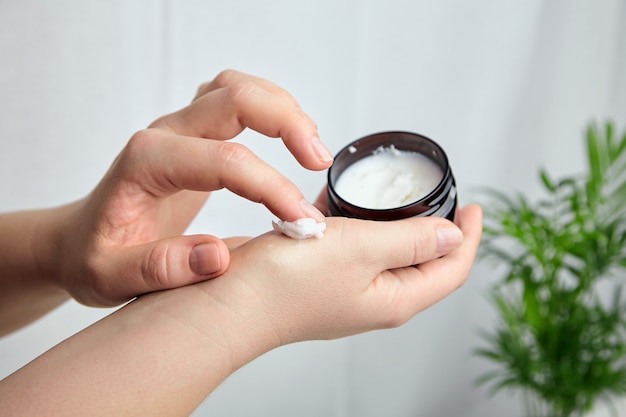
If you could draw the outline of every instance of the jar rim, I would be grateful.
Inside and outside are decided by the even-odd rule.
[[[331,212],[331,205],[337,205],[338,201],[345,208],[334,207],[336,211],[358,213],[355,217],[374,219],[387,219],[391,217],[398,218],[411,217],[432,211],[430,204],[434,204],[443,197],[441,194],[449,191],[454,182],[446,153],[435,141],[423,135],[406,131],[384,131],[364,136],[346,145],[337,153],[333,164],[328,170],[327,177],[328,197],[327,202]],[[437,186],[427,194],[419,199],[401,206],[383,209],[377,208],[369,208],[356,205],[342,198],[335,190],[336,181],[346,168],[358,160],[373,154],[375,150],[392,145],[398,150],[403,151],[417,152],[429,158],[442,169],[443,175]]]

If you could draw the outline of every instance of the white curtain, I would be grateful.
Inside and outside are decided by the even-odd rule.
[[[534,1],[317,0],[305,1],[96,1],[0,0],[0,211],[58,205],[81,197],[94,186],[131,134],[159,116],[187,104],[199,83],[211,79],[222,69],[233,68],[265,77],[287,88],[318,124],[322,138],[333,152],[359,136],[383,130],[411,130],[431,137],[446,149],[459,187],[461,204],[475,200],[475,189],[486,185],[535,195],[539,190],[537,170],[545,165],[556,177],[583,169],[582,129],[589,121],[613,119],[621,129],[626,128],[626,2],[618,0]],[[503,393],[493,398],[472,382],[489,365],[471,355],[480,342],[475,331],[494,322],[493,312],[485,300],[486,286],[496,278],[489,266],[477,264],[466,286],[400,328],[333,341],[300,343],[270,352],[234,374],[207,399],[194,415],[263,416],[414,416],[517,417],[521,412],[517,398]],[[110,312],[68,303],[38,322],[0,341],[0,377],[4,377],[60,341]],[[216,193],[188,231],[223,235],[260,234],[269,228],[272,217],[265,209],[221,191]],[[291,178],[312,200],[325,183],[324,173],[307,172],[296,164],[279,142],[247,131],[238,139]]]

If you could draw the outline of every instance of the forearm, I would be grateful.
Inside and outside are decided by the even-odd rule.
[[[253,303],[236,288],[219,278],[199,285],[209,285],[206,292],[197,285],[143,296],[50,350],[0,383],[0,396],[3,400],[3,411],[12,416],[51,415],[188,416],[211,391],[240,366],[273,347],[254,318]],[[232,304],[229,295],[221,297],[229,291],[239,295],[242,308]],[[231,307],[240,309],[235,314]]]
[[[35,320],[61,304],[68,299],[68,294],[55,284],[56,267],[58,255],[58,249],[61,245],[61,231],[64,217],[70,206],[61,208],[0,214],[0,336],[9,333]]]
[[[145,295],[62,343],[0,382],[0,396],[3,400],[3,411],[12,416],[51,415],[75,415],[86,416],[117,415],[186,416],[230,374],[253,359],[276,347],[305,340],[337,338],[372,330],[397,326],[457,289],[468,276],[480,240],[481,214],[478,207],[468,207],[458,213],[462,235],[454,233],[455,226],[444,219],[416,218],[393,222],[378,222],[329,217],[324,238],[295,241],[274,232],[266,233],[233,249],[229,269],[220,277],[192,285]]]

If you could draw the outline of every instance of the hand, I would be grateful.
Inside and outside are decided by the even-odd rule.
[[[0,383],[0,396],[9,400],[3,407],[12,415],[70,414],[87,415],[97,410],[126,415],[188,415],[228,376],[249,361],[275,347],[302,340],[334,338],[375,329],[397,326],[458,288],[467,278],[477,249],[481,230],[481,213],[479,207],[471,206],[459,211],[459,229],[443,218],[417,218],[391,222],[377,222],[340,218],[329,218],[324,238],[295,241],[273,231],[233,248],[230,267],[222,277],[167,291],[156,292],[140,297],[50,350]]]
[[[380,222],[341,218],[327,218],[327,229],[323,238],[294,241],[273,231],[242,244],[232,251],[230,267],[220,279],[197,284],[210,298],[218,300],[209,304],[222,306],[240,321],[227,324],[230,329],[243,329],[244,334],[233,333],[226,345],[234,360],[233,370],[260,353],[249,353],[250,346],[241,340],[255,340],[255,346],[265,346],[266,350],[289,343],[311,339],[331,339],[376,329],[399,326],[419,312],[440,300],[461,286],[468,277],[479,244],[482,227],[482,212],[478,206],[468,206],[457,213],[459,229],[451,222],[437,217],[415,218],[390,222]]]
[[[264,204],[270,211],[283,220],[294,220],[301,217],[323,219],[323,215],[305,200],[295,185],[240,144],[226,142],[248,127],[270,137],[281,137],[287,148],[305,168],[316,170],[327,169],[333,159],[319,140],[316,126],[286,91],[268,81],[234,71],[225,71],[210,82],[201,86],[192,103],[181,110],[158,119],[149,128],[134,135],[95,190],[87,198],[65,208],[67,230],[60,239],[59,253],[54,253],[55,275],[60,286],[64,288],[77,300],[88,305],[116,305],[143,293],[176,287],[212,278],[224,272],[229,264],[229,251],[224,242],[211,235],[181,236],[206,199],[210,191],[226,188],[250,200]]]

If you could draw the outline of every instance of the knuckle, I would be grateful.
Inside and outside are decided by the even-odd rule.
[[[145,129],[136,132],[133,134],[113,164],[119,172],[132,175],[132,173],[137,172],[137,166],[141,165],[142,161],[145,161],[145,157],[149,149],[154,146],[154,142],[157,134],[155,129]]]
[[[144,281],[148,286],[155,290],[157,289],[170,288],[171,286],[170,274],[168,258],[168,250],[167,246],[161,245],[156,245],[150,249],[142,264],[140,273]]]
[[[268,188],[270,187],[275,190],[282,190],[281,192],[287,194],[287,192],[300,194],[296,186],[293,184],[291,180],[275,171],[270,171],[264,182],[267,183]]]
[[[129,140],[127,144],[126,149],[130,150],[134,150],[138,147],[140,151],[141,150],[153,143],[157,135],[157,131],[154,129],[143,129],[134,133]]]
[[[288,107],[283,110],[283,114],[285,122],[278,134],[281,137],[289,137],[300,132],[304,129],[315,129],[315,125],[311,118],[302,110],[300,108],[292,107]]]
[[[209,84],[216,88],[222,88],[227,86],[233,84],[235,79],[239,77],[239,72],[235,70],[231,69],[225,69],[218,74]]]
[[[293,112],[292,119],[294,124],[299,125],[302,123],[309,123],[313,126],[315,127],[315,124],[305,112],[299,108],[293,108]]]
[[[253,157],[253,153],[245,146],[241,144],[233,142],[223,142],[219,149],[219,153],[218,157],[221,162],[228,168],[232,169],[231,167],[246,163],[248,161]]]
[[[159,133],[158,129],[144,129],[136,132],[131,136],[121,154],[121,158],[130,158],[131,160],[142,159],[146,152],[154,146],[154,142],[158,139]]]
[[[239,106],[245,103],[249,98],[252,95],[259,89],[253,82],[242,80],[243,81],[238,81],[226,87],[226,91],[227,99],[235,105]]]
[[[215,84],[212,80],[211,82],[205,82],[200,84],[197,89],[195,97],[196,99],[204,95],[210,91],[214,88]]]
[[[259,186],[254,195],[250,195],[248,198],[262,204],[271,209],[272,205],[276,205],[275,195],[269,194],[262,191],[267,190],[280,190],[281,195],[283,196],[300,194],[298,189],[289,179],[277,172],[270,170],[259,180]]]
[[[437,242],[436,234],[433,228],[427,227],[418,227],[413,236],[414,237],[412,241],[413,244],[411,248],[413,252],[413,266],[434,258],[436,254]]]
[[[238,78],[240,78],[240,74],[238,71],[231,69],[225,69],[216,75],[213,80],[200,84],[196,92],[196,98],[200,97],[208,92],[213,90],[227,87],[235,83]]]
[[[242,105],[254,92],[257,88],[253,84],[245,81],[239,82],[233,85],[228,87],[227,94],[229,100],[234,104],[238,106]]]

